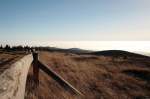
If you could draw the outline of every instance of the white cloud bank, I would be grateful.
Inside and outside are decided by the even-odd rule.
[[[135,51],[138,52],[150,52],[150,41],[22,41],[22,42],[20,41],[13,43],[13,41],[11,41],[10,45],[21,45],[38,46],[48,46],[52,47],[67,48],[79,48],[91,50],[98,50],[96,51],[105,50],[123,50],[135,52]],[[2,44],[6,44],[5,42]]]

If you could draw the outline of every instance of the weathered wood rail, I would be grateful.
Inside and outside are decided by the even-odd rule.
[[[48,66],[40,61],[38,55],[38,53],[33,53],[33,59],[34,57],[33,64],[33,72],[34,78],[36,82],[37,85],[39,82],[39,69],[40,69],[45,72],[45,73],[51,77],[64,88],[70,92],[75,94],[83,96],[84,95],[69,83],[65,80],[59,75]]]
[[[5,72],[0,75],[0,99],[24,99],[25,89],[26,81],[28,73],[30,66],[33,66],[33,76],[34,82],[37,86],[38,88],[39,84],[39,71],[41,70],[45,72],[45,73],[51,77],[64,88],[70,92],[75,94],[83,96],[82,95],[82,93],[75,88],[65,80],[59,75],[55,72],[48,66],[44,64],[39,60],[38,53],[34,52],[33,53],[24,57],[20,60],[10,66],[10,68],[4,71]]]

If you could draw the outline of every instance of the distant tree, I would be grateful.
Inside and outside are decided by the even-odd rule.
[[[16,46],[12,46],[11,50],[14,51],[18,50],[17,49]]]
[[[16,50],[19,51],[23,51],[24,49],[25,48],[21,45],[17,46],[16,45]]]
[[[6,45],[4,49],[7,51],[10,50],[10,46],[8,45]]]
[[[28,52],[29,52],[31,48],[28,46],[24,46],[24,50]]]
[[[0,49],[3,49],[3,47],[1,43]]]

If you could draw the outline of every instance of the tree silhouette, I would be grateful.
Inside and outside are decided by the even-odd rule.
[[[10,49],[10,46],[8,45],[6,45],[4,49],[7,51],[11,50]]]
[[[24,46],[24,51],[25,51],[29,52],[31,48],[28,46]]]
[[[0,49],[3,49],[3,47],[1,43]]]
[[[13,51],[24,51],[24,47],[20,45],[18,46],[14,46],[10,49]]]

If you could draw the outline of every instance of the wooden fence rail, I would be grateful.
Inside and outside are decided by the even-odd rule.
[[[33,71],[34,81],[37,82],[35,83],[39,85],[39,69],[40,69],[45,72],[45,73],[51,77],[64,88],[70,92],[75,94],[83,96],[83,94],[75,88],[65,80],[59,75],[55,72],[48,66],[44,64],[39,60],[38,53],[33,52],[32,56],[33,54]]]

